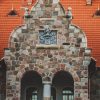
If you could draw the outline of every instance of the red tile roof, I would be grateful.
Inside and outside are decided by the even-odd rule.
[[[100,18],[93,18],[93,16],[92,18],[93,12],[94,14],[97,9],[99,3],[100,5],[100,0],[94,0],[92,4],[92,6],[86,6],[86,0],[60,0],[65,9],[67,9],[68,6],[71,6],[73,10],[73,23],[80,27],[81,27],[81,28],[86,34],[88,42],[88,47],[91,48],[92,48],[92,57],[96,59],[97,63],[97,66],[100,66]],[[22,23],[22,18],[23,12],[20,8],[23,4],[22,0],[13,0],[13,4],[14,8],[19,14],[21,16],[12,17],[14,16],[10,17],[12,16],[7,16],[7,15],[11,9],[12,7],[12,0],[0,0],[0,58],[2,58],[4,54],[4,48],[8,47],[8,43],[10,34],[13,29],[17,26],[21,25]],[[37,0],[33,0],[34,2]]]

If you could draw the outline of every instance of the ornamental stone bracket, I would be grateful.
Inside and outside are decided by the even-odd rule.
[[[58,45],[40,45],[42,44],[38,45],[37,43],[36,48],[37,49],[57,49],[64,48],[62,46]]]
[[[88,5],[92,5],[92,0],[86,0],[86,4]]]

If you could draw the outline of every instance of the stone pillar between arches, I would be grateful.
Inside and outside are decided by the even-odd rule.
[[[90,100],[88,97],[88,78],[81,78],[80,82],[74,82],[74,100]]]
[[[46,81],[44,82],[43,83],[43,100],[50,100],[51,96],[51,82]]]

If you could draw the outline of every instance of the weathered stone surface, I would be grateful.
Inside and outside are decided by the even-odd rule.
[[[45,80],[49,77],[51,81],[55,73],[62,70],[67,71],[71,74],[74,80],[74,100],[84,100],[88,100],[88,66],[90,61],[91,51],[88,51],[87,46],[85,35],[83,31],[78,27],[74,25],[71,24],[67,18],[66,18],[62,8],[59,3],[55,2],[55,0],[49,4],[45,2],[45,4],[41,1],[41,3],[40,0],[39,1],[36,6],[31,8],[31,12],[30,14],[34,17],[27,19],[25,19],[25,25],[22,26],[15,30],[10,41],[10,49],[5,49],[5,61],[7,65],[7,99],[5,100],[20,100],[20,81],[23,76],[25,72],[33,70],[37,72],[41,75],[43,80]],[[43,34],[46,30],[47,29],[49,29],[50,35],[47,30],[47,33]],[[16,94],[16,98],[12,93],[13,90]],[[40,42],[41,39],[47,42]],[[55,30],[56,32],[56,37],[54,34]],[[40,48],[36,46],[40,46],[42,48]],[[56,42],[52,42],[54,39],[55,41]],[[42,37],[41,36],[42,33]],[[85,95],[85,99],[84,98]]]

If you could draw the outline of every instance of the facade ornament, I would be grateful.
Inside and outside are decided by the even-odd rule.
[[[52,5],[52,0],[44,0],[45,7],[46,5],[47,7]]]
[[[48,36],[50,36],[51,29],[50,31],[49,27],[46,27],[44,31],[45,35],[45,37]]]
[[[67,28],[70,26],[72,18],[73,18],[72,13],[72,8],[70,7],[69,6],[66,12],[66,17],[68,21],[68,25]]]
[[[25,9],[24,18],[32,18],[32,15],[30,15],[30,12],[28,8],[26,7],[25,6],[24,11]]]
[[[47,68],[44,72],[44,76],[42,77],[42,81],[45,82],[47,81],[50,82],[52,81],[52,72],[49,72],[49,70]]]
[[[40,43],[43,44],[48,45],[52,44],[56,44],[57,39],[56,41],[57,33],[57,31],[51,30],[49,26],[47,25],[45,26],[43,31],[40,31],[39,40],[40,38]]]
[[[33,1],[34,0],[27,0],[28,5],[32,5]]]
[[[72,19],[72,8],[70,7],[68,7],[66,14],[66,18],[70,20]]]
[[[86,4],[89,5],[93,4],[92,3],[92,0],[86,0]]]
[[[50,5],[55,4],[59,3],[59,0],[44,0],[45,6],[52,6]]]
[[[93,13],[93,17],[100,17],[100,8],[98,4],[98,7],[94,14]]]

